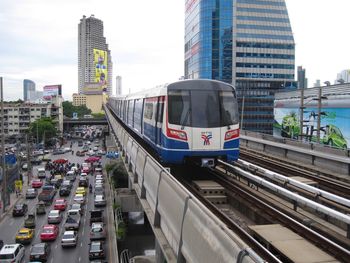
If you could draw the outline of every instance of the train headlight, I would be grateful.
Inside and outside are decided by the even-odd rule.
[[[225,141],[228,140],[230,140],[238,137],[239,135],[239,129],[235,129],[237,130],[231,130],[226,132],[225,137]]]
[[[187,141],[187,136],[186,132],[172,129],[168,128],[167,131],[167,135],[168,137],[177,139]]]

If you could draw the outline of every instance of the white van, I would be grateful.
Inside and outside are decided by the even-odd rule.
[[[18,263],[22,261],[24,257],[25,253],[25,250],[23,245],[21,244],[5,244],[0,251],[0,262],[3,263],[11,262]]]
[[[46,178],[46,174],[45,169],[44,167],[38,167],[37,169],[38,171],[38,175],[37,173],[38,178],[43,179],[41,178],[45,179]]]

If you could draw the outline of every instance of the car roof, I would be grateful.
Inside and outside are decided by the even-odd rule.
[[[6,244],[6,246],[5,244],[1,250],[0,249],[0,254],[6,254],[11,253],[16,249],[18,249],[16,248],[22,245],[19,244]]]
[[[43,229],[52,229],[56,227],[55,225],[45,225],[44,224]]]
[[[64,234],[65,236],[65,234],[70,235],[74,235],[75,234],[74,231],[70,230],[69,231],[65,231]]]
[[[45,247],[46,243],[35,243],[37,244],[33,244],[33,247]]]

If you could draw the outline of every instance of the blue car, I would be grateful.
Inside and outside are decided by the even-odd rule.
[[[106,157],[107,158],[113,159],[117,159],[119,156],[119,152],[107,152]]]

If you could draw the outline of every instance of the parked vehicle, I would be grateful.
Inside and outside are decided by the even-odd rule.
[[[50,246],[49,244],[45,243],[38,243],[33,245],[32,245],[29,258],[30,258],[30,260],[34,262],[35,261],[46,262],[48,259],[51,251]]]
[[[62,247],[76,246],[77,244],[77,239],[78,237],[76,232],[74,231],[65,231],[62,237],[61,244]]]
[[[91,210],[90,213],[90,224],[91,224],[95,222],[103,222],[103,211],[101,210]]]
[[[32,214],[28,214],[28,215],[24,222],[24,227],[27,228],[35,228],[36,224],[36,221],[35,214],[31,213]]]
[[[12,213],[14,217],[17,216],[23,216],[27,213],[28,209],[28,208],[27,204],[23,203],[19,204],[16,204],[13,209],[13,213]]]

